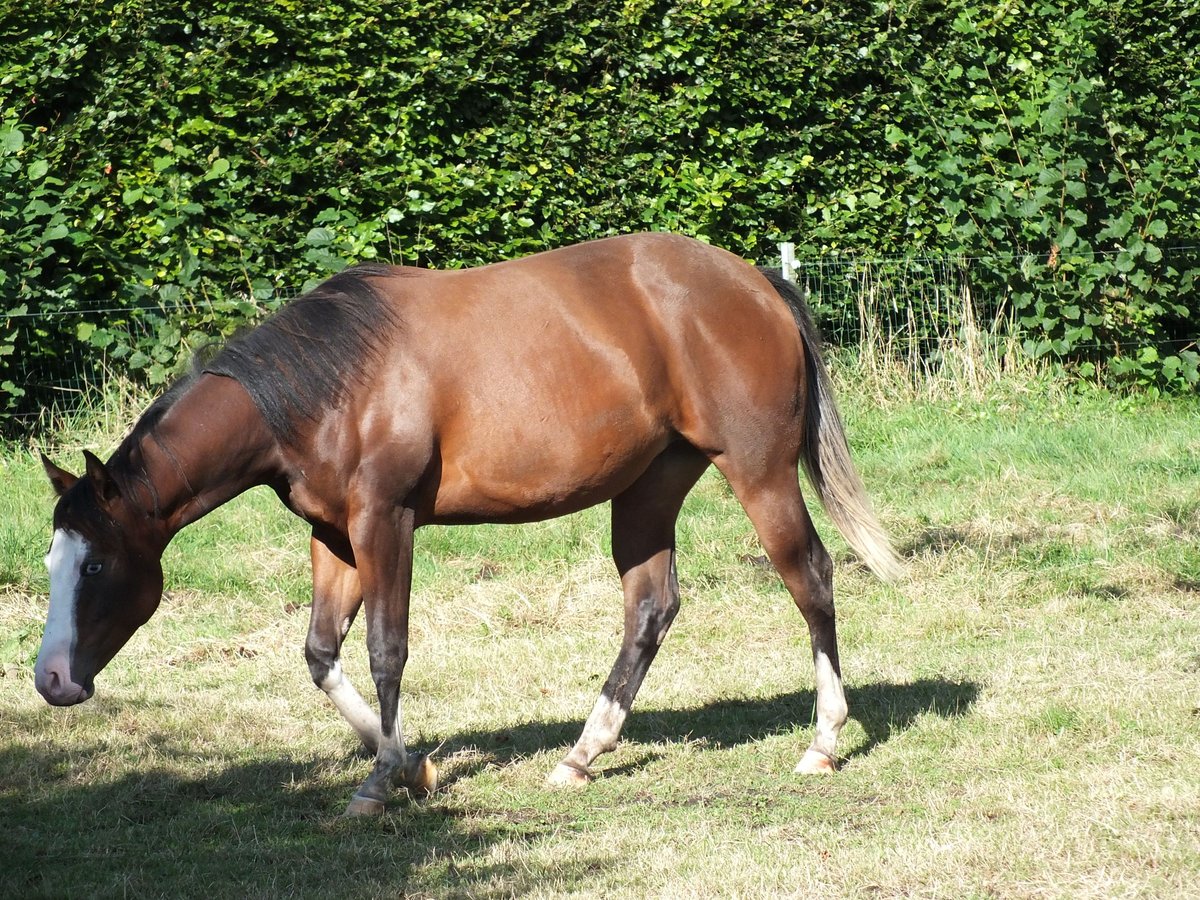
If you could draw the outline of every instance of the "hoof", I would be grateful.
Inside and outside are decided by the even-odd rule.
[[[410,765],[405,778],[405,785],[414,797],[425,798],[431,796],[437,789],[439,782],[437,768],[428,755],[424,755],[415,758]]]
[[[374,817],[383,816],[385,809],[385,804],[381,801],[355,794],[346,808],[344,816],[348,818],[363,817]]]
[[[585,768],[575,766],[560,762],[547,778],[547,784],[552,787],[561,788],[573,788],[577,789],[585,787],[592,781],[593,777]]]
[[[793,771],[798,774],[833,774],[836,770],[836,764],[832,757],[820,751],[810,748]]]

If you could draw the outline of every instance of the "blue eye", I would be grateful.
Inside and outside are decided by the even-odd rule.
[[[88,577],[98,575],[103,569],[103,563],[95,561],[89,561],[82,564],[80,571],[81,576]]]

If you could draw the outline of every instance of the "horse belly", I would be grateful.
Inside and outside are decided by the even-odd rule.
[[[617,407],[568,416],[528,411],[477,423],[472,432],[478,440],[442,447],[440,480],[434,506],[433,521],[444,524],[535,521],[571,513],[605,501],[626,489],[670,442],[671,434],[643,410]]]

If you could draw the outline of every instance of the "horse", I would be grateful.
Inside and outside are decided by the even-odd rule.
[[[346,806],[347,815],[379,815],[398,786],[422,796],[437,788],[437,770],[428,756],[405,750],[400,691],[407,656],[414,531],[425,524],[526,523],[611,501],[611,547],[624,598],[624,631],[617,658],[576,743],[548,776],[549,785],[586,786],[597,756],[614,749],[634,698],[680,607],[674,528],[685,497],[711,464],[724,476],[808,626],[815,672],[816,732],[795,771],[815,774],[835,771],[837,737],[848,716],[836,639],[831,559],[814,528],[800,490],[799,465],[834,523],[872,572],[889,581],[903,571],[855,470],[811,315],[796,288],[776,274],[708,244],[668,233],[646,233],[601,239],[476,268],[438,271],[369,263],[348,268],[287,304],[192,369],[146,409],[107,462],[84,450],[84,472],[78,478],[41,456],[57,497],[49,554],[50,607],[35,667],[35,688],[52,705],[80,704],[94,694],[94,678],[157,608],[163,592],[162,551],[177,532],[253,486],[265,485],[311,527],[312,605],[304,651],[312,678],[375,757],[370,773]],[[378,714],[342,673],[340,648],[361,609]]]

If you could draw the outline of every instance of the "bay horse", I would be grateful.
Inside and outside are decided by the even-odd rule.
[[[552,785],[586,784],[596,757],[615,748],[626,715],[680,605],[675,565],[675,523],[685,497],[711,463],[724,475],[808,625],[815,668],[817,718],[814,739],[795,769],[803,774],[834,771],[838,733],[847,717],[836,639],[831,562],[800,496],[798,464],[847,542],[879,577],[891,580],[902,568],[874,514],[850,456],[813,323],[796,288],[778,276],[705,243],[654,232],[604,239],[473,269],[438,271],[370,264],[349,268],[289,303],[184,377],[147,409],[106,463],[85,450],[85,473],[78,478],[41,457],[58,497],[49,552],[50,605],[34,675],[37,689],[51,705],[72,705],[92,697],[95,677],[157,608],[163,591],[162,552],[178,531],[253,486],[266,485],[311,527],[313,599],[304,653],[313,679],[376,757],[371,771],[346,808],[350,815],[380,814],[395,786],[426,794],[437,785],[431,760],[405,751],[399,690],[407,658],[414,531],[423,524],[528,523],[611,501],[612,552],[624,595],[624,631],[619,653],[578,741],[548,777]],[[361,608],[378,715],[344,676],[339,662],[342,643]]]

